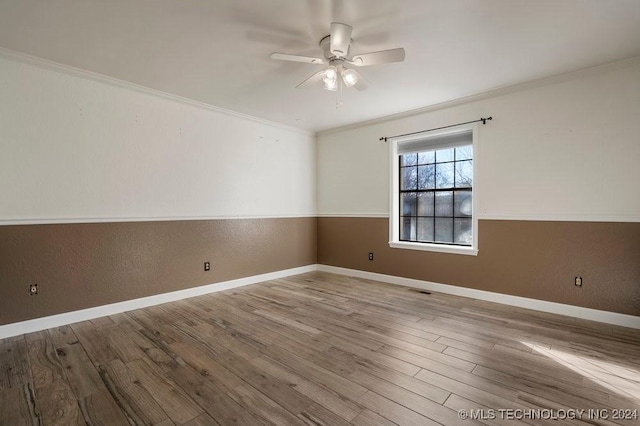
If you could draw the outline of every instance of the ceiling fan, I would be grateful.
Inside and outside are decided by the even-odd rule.
[[[369,83],[357,70],[347,67],[352,65],[358,67],[370,66],[374,65],[405,61],[405,52],[403,48],[399,48],[354,55],[350,52],[353,41],[351,37],[353,27],[342,23],[332,22],[330,28],[330,34],[321,39],[319,44],[323,52],[324,58],[302,56],[280,53],[271,54],[271,59],[318,64],[328,64],[328,67],[314,74],[299,84],[296,88],[311,86],[322,82],[325,89],[331,91],[342,90],[342,85],[349,87],[354,87],[359,90],[367,89]]]

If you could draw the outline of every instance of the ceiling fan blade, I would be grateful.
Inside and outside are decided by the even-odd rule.
[[[304,56],[294,55],[279,53],[274,53],[271,55],[271,59],[299,62],[315,64],[324,64],[325,60],[320,58],[308,57]]]
[[[367,66],[404,61],[405,57],[405,52],[403,48],[396,48],[398,49],[393,49],[362,54],[354,56],[350,62],[351,63],[357,66]]]
[[[316,83],[318,83],[322,82],[322,78],[324,73],[324,70],[317,72],[312,75],[302,82],[296,86],[296,90],[298,88],[307,88],[316,85]]]
[[[370,85],[371,84],[361,73],[357,71],[352,69],[352,70],[358,78],[356,83],[352,86],[355,88],[359,91],[361,91],[367,89]]]
[[[346,57],[348,54],[351,41],[352,27],[343,23],[332,22],[330,28],[330,49],[331,53],[338,57]]]

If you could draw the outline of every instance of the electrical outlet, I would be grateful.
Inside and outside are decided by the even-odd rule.
[[[374,257],[373,252],[369,252],[368,257],[369,260],[372,261],[374,260]]]
[[[210,262],[204,262],[204,271],[210,271]]]
[[[29,295],[37,295],[38,293],[38,285],[36,284],[31,284],[29,287]]]
[[[576,276],[574,282],[575,286],[582,287],[582,277]]]

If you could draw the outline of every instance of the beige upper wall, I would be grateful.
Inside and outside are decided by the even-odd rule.
[[[162,218],[286,216],[315,216],[315,138],[313,134],[196,106],[108,83],[12,60],[0,58],[0,209],[0,224],[30,222],[81,221]]]
[[[640,59],[590,72],[577,74],[571,79],[517,91],[435,111],[347,130],[321,133],[318,137],[317,159],[318,179],[318,211],[320,215],[388,215],[389,165],[387,144],[379,141],[379,137],[418,131],[493,115],[493,121],[479,128],[480,153],[476,160],[479,176],[475,189],[479,196],[480,219],[496,219],[640,221],[640,192],[637,188],[640,175]]]

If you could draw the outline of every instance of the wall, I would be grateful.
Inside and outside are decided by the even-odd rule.
[[[176,100],[95,78],[84,78],[75,74],[4,58],[0,60],[0,314],[0,325],[154,294],[316,263],[315,139],[312,134],[237,115]],[[31,297],[26,293],[30,283],[38,283],[40,295]],[[203,261],[212,261],[212,272],[203,272]]]
[[[640,177],[640,61],[637,59],[534,84],[523,85],[519,90],[505,90],[474,100],[427,112],[320,134],[318,138],[318,263],[407,277],[635,315],[640,315],[640,194],[637,187]],[[479,202],[479,253],[477,257],[393,249],[388,248],[389,176],[388,146],[378,138],[477,119],[493,115],[493,120],[479,129],[479,152],[475,162],[479,176],[474,190]],[[573,287],[574,275],[583,275],[584,288]],[[375,250],[375,261],[367,261],[367,253]]]

